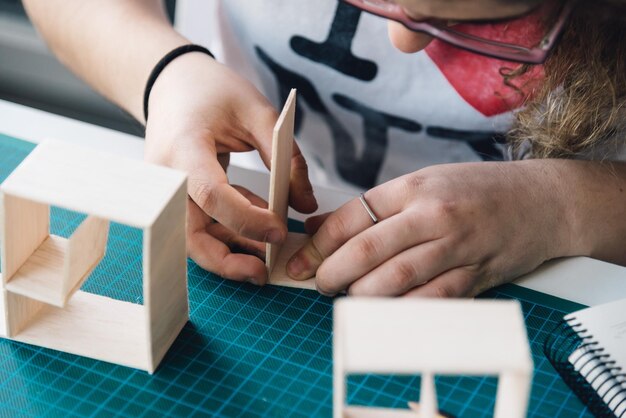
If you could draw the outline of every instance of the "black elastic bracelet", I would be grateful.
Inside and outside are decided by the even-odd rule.
[[[148,102],[153,85],[160,74],[167,65],[176,58],[184,54],[192,52],[201,52],[215,58],[213,54],[206,48],[199,45],[191,44],[181,46],[174,49],[165,55],[155,66],[151,72],[147,81],[144,93],[143,107],[145,120],[147,123],[148,115]]]

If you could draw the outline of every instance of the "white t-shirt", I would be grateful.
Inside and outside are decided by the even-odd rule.
[[[435,40],[424,52],[404,54],[393,47],[388,38],[386,20],[360,11],[336,0],[213,0],[209,3],[188,1],[187,7],[178,7],[178,28],[194,41],[206,44],[219,60],[251,80],[279,110],[291,88],[298,88],[298,104],[296,138],[308,162],[312,181],[352,191],[361,190],[432,164],[503,159],[502,135],[510,124],[515,100],[504,100],[515,95],[505,87],[499,72],[502,62],[468,53]],[[232,160],[249,167],[262,165],[259,158],[247,155]]]

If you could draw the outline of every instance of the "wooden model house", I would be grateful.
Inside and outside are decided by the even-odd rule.
[[[38,146],[0,187],[0,232],[2,275],[0,298],[0,335],[14,340],[153,372],[187,321],[189,313],[186,274],[186,235],[185,224],[187,192],[185,175],[178,171],[88,150],[58,142],[47,142]],[[143,306],[77,290],[104,256],[110,220],[143,229]],[[89,215],[69,239],[51,235],[49,229],[51,204]]]
[[[498,383],[494,417],[525,418],[530,391],[533,365],[521,308],[518,301],[456,300],[369,298],[342,298],[334,306],[333,355],[334,378],[333,413],[334,418],[430,418],[439,417],[434,375],[461,375],[498,376]],[[349,374],[369,374],[421,375],[420,405],[409,402],[410,409],[374,408],[346,405],[346,379]]]

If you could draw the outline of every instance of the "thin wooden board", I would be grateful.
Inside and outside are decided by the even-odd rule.
[[[343,357],[343,363],[347,373],[380,373],[385,374],[426,371],[443,374],[462,374],[497,375],[509,371],[523,374],[532,372],[532,362],[522,312],[517,301],[402,299],[370,298],[343,298],[334,304],[334,334],[339,344],[346,351],[336,354]]]
[[[65,297],[61,291],[64,272],[64,259],[67,253],[68,244],[68,240],[59,236],[50,235],[43,243],[26,261],[5,286],[8,291],[40,301],[49,304],[61,307],[64,305]]]
[[[281,113],[276,123],[273,131],[272,154],[269,195],[268,203],[269,205],[269,210],[275,213],[286,223],[289,197],[289,186],[293,139],[294,125],[296,102],[296,90],[292,89],[288,97]],[[281,250],[281,245],[268,243],[266,246],[266,266],[268,270],[268,276],[271,276],[276,261]]]
[[[77,291],[63,309],[46,305],[27,326],[12,339],[18,341],[135,368],[151,371],[152,367],[149,360],[145,324],[146,313],[143,306],[81,291]]]
[[[156,368],[188,320],[189,316],[187,277],[186,232],[185,222],[186,218],[187,188],[184,182],[152,227],[144,231],[144,274],[143,278],[144,294],[144,302],[147,313],[146,317],[152,367]]]
[[[3,192],[25,199],[61,207],[140,228],[151,226],[174,193],[186,179],[185,173],[168,168],[100,152],[57,141],[47,141],[36,147],[11,174],[0,187]]]
[[[0,229],[1,259],[4,282],[8,282],[32,254],[36,251],[49,235],[49,205],[35,202],[0,192]]]
[[[63,299],[63,304],[75,291],[79,289],[90,274],[100,262],[104,258],[108,236],[109,226],[110,221],[92,216],[88,216],[75,231],[68,240],[68,252],[65,260],[63,286],[61,292]]]
[[[28,259],[49,236],[49,206],[6,194],[0,191],[0,261],[3,278],[2,285],[6,284]],[[10,336],[19,331],[28,320],[41,309],[44,304],[24,297],[6,292],[3,286],[1,297],[2,301],[3,313],[0,328],[0,332],[5,336]]]
[[[42,302],[59,307],[63,307],[72,294],[79,289],[82,284],[104,256],[108,231],[108,221],[89,216],[69,239],[53,235],[49,236],[25,262],[5,286],[8,291]]]
[[[353,406],[348,406],[344,408],[343,418],[420,418],[420,415],[418,411],[411,409],[398,409],[373,407]],[[437,414],[435,418],[444,418],[444,415]]]

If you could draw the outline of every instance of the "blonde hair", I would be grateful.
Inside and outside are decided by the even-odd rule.
[[[518,153],[529,144],[533,158],[572,158],[576,157],[605,158],[618,152],[626,143],[626,0],[588,0],[579,2],[571,17],[560,42],[544,65],[545,79],[538,91],[533,92],[522,110],[517,113],[516,121],[508,136],[514,150]],[[523,73],[525,68],[521,67],[511,75]]]

